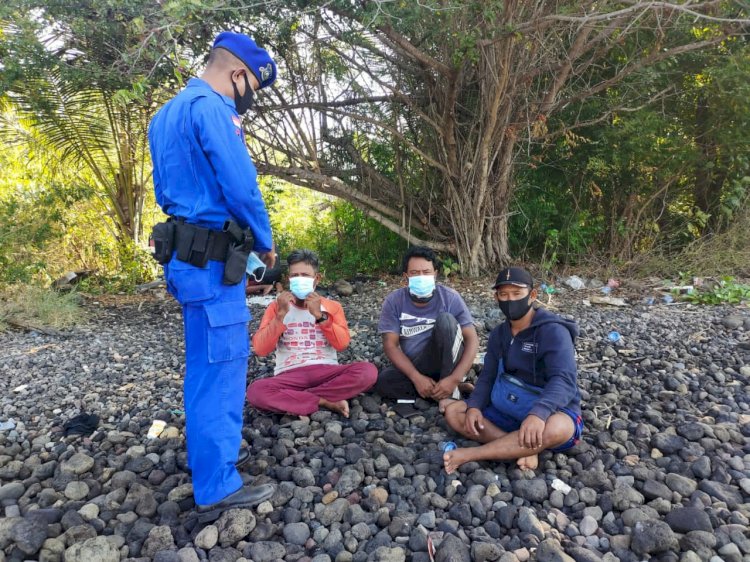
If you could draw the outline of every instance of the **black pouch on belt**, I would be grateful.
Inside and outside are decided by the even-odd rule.
[[[194,226],[184,223],[179,223],[176,228],[176,255],[177,259],[184,262],[188,262],[190,255],[193,239],[195,235],[196,229]]]
[[[164,265],[170,261],[174,249],[175,241],[175,223],[171,221],[167,221],[154,225],[149,241],[149,246],[153,248],[152,257],[160,264]]]
[[[210,230],[208,229],[197,227],[193,238],[188,261],[193,266],[202,268],[206,266],[210,256],[214,238],[210,236]]]

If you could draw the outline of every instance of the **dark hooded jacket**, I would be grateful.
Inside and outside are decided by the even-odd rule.
[[[578,333],[577,324],[541,308],[536,310],[531,325],[513,338],[509,321],[505,321],[490,333],[483,369],[478,378],[475,389],[467,401],[468,408],[484,409],[490,402],[492,389],[498,375],[498,365],[501,358],[506,372],[528,383],[544,390],[529,412],[545,421],[550,415],[563,408],[568,408],[580,416],[581,410],[581,398],[577,383],[577,372],[574,343]]]

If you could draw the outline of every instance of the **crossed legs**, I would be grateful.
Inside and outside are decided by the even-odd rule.
[[[482,443],[479,447],[461,448],[445,453],[444,462],[446,472],[450,474],[466,462],[486,460],[516,460],[519,467],[523,470],[535,470],[538,465],[538,454],[544,450],[558,447],[569,441],[574,434],[575,428],[573,421],[567,414],[558,412],[547,418],[541,446],[533,450],[519,445],[518,430],[507,432],[500,429],[484,416],[478,435],[470,433],[465,427],[466,411],[467,407],[465,401],[457,401],[448,405],[445,412],[446,421],[453,430],[465,437]]]

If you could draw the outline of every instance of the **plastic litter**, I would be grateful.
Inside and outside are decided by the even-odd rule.
[[[585,282],[579,277],[574,275],[567,278],[563,281],[564,284],[572,289],[576,290],[580,290],[585,288]]]
[[[692,285],[685,285],[681,286],[676,286],[672,288],[672,292],[676,292],[679,294],[692,294],[694,291],[695,287]]]
[[[643,304],[650,306],[655,304],[655,298],[652,296],[648,296],[650,297],[645,297],[643,300]]]
[[[0,431],[5,431],[14,429],[16,427],[16,423],[14,419],[10,417],[7,421],[1,422],[0,423]]]
[[[275,300],[275,296],[268,295],[266,296],[259,296],[247,297],[246,301],[248,305],[253,305],[251,304],[260,305],[266,307],[270,305]]]
[[[628,305],[623,298],[614,297],[608,296],[603,296],[601,297],[595,296],[590,298],[590,304],[596,304],[607,305],[623,307],[627,307]]]
[[[612,278],[610,278],[607,283],[607,286],[611,288],[611,289],[615,289],[620,287],[620,281],[616,279]]]
[[[74,435],[81,435],[86,436],[90,435],[95,431],[99,424],[100,418],[95,414],[88,414],[84,412],[72,418],[65,423],[63,427],[65,436]]]
[[[674,297],[673,299],[672,295],[667,294],[669,295],[665,295],[662,297],[662,301],[666,304],[670,304],[674,302]]]
[[[571,492],[572,488],[567,484],[561,480],[556,478],[553,481],[551,485],[553,489],[560,491],[565,495]]]
[[[443,441],[439,443],[439,447],[444,453],[450,451],[457,449],[457,446],[455,442],[451,441]]]
[[[612,287],[606,285],[602,287],[601,288],[600,290],[603,294],[608,295],[612,292]]]
[[[609,341],[613,343],[618,343],[622,341],[622,338],[618,331],[610,331],[607,337]]]
[[[148,439],[156,439],[163,432],[166,427],[166,422],[162,420],[154,420],[151,426],[148,431],[147,436]]]

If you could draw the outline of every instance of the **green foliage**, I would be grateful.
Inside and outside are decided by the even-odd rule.
[[[277,250],[282,260],[293,250],[303,248],[311,249],[320,255],[321,270],[330,281],[337,278],[376,274],[395,269],[406,246],[404,241],[372,219],[368,218],[349,203],[277,180],[265,178],[261,181],[261,189],[268,209]]]
[[[750,145],[750,48],[735,44],[692,55],[680,62],[667,61],[602,96],[591,98],[558,115],[549,127],[568,130],[551,143],[536,145],[528,166],[520,168],[510,227],[512,248],[527,259],[542,260],[546,269],[556,262],[572,264],[593,258],[619,264],[643,260],[643,255],[676,255],[702,236],[728,229],[747,208],[750,180],[748,152]],[[670,104],[640,107],[637,111],[614,111],[606,121],[595,119],[603,111],[626,103],[626,90],[637,85],[647,93],[672,89]],[[568,129],[575,121],[595,123],[590,126]]]
[[[267,2],[251,12],[242,2],[118,0],[11,0],[0,5],[0,95],[4,155],[0,155],[0,283],[49,281],[67,269],[89,269],[97,272],[82,284],[87,291],[125,291],[158,271],[137,241],[159,217],[152,198],[145,128],[154,109],[199,68],[217,29],[246,30],[272,49],[280,65],[279,98],[265,90],[254,124],[265,136],[257,151],[296,181],[355,201],[365,212],[334,198],[266,179],[264,190],[280,255],[300,246],[318,250],[329,277],[394,270],[407,244],[381,225],[406,233],[420,227],[425,237],[462,257],[465,272],[476,272],[477,263],[467,265],[467,249],[477,249],[478,260],[507,259],[494,218],[509,215],[511,255],[541,262],[544,269],[596,259],[612,264],[645,263],[644,256],[660,256],[666,269],[701,263],[738,274],[747,255],[746,234],[734,226],[746,219],[750,187],[750,53],[745,37],[729,38],[711,49],[670,57],[653,66],[642,56],[718,36],[720,25],[678,15],[676,25],[654,31],[652,13],[645,11],[614,34],[615,48],[606,40],[606,19],[592,19],[598,43],[587,45],[570,78],[550,100],[544,99],[569,59],[569,41],[581,28],[553,15],[582,15],[575,2],[540,4],[538,8],[496,0],[351,3],[347,0]],[[488,133],[494,91],[503,95],[496,134],[485,148],[473,143]],[[513,179],[502,173],[502,147],[516,137]],[[544,14],[549,27],[537,34],[535,14]],[[459,274],[458,264],[448,257],[445,275]],[[642,70],[618,79],[617,72],[643,64]],[[487,147],[492,154],[484,168],[476,159]],[[281,132],[287,144],[274,145],[273,132]],[[601,5],[591,16],[616,7]],[[301,108],[284,114],[278,106]],[[650,98],[667,100],[657,105],[646,103]],[[455,114],[455,129],[445,126]]]
[[[456,275],[460,274],[461,268],[460,263],[456,261],[451,257],[446,257],[441,259],[441,270],[442,274],[446,277],[450,277],[452,275]]]
[[[0,331],[6,329],[8,325],[20,325],[28,327],[38,327],[67,328],[81,321],[83,314],[79,302],[79,295],[73,292],[61,293],[48,289],[23,284],[6,287],[0,294]]]
[[[321,262],[321,270],[330,281],[340,277],[352,277],[358,275],[369,275],[396,270],[402,255],[406,248],[406,241],[388,230],[345,201],[337,200],[331,202],[326,214],[316,221],[310,232],[312,239],[312,249],[318,252]]]
[[[161,269],[146,249],[130,241],[125,241],[116,244],[116,259],[105,268],[100,268],[92,275],[82,280],[80,284],[80,291],[94,294],[109,293],[124,293],[129,294],[134,292],[137,285],[156,278]],[[103,258],[107,253],[101,246],[97,249]]]
[[[723,276],[717,283],[706,290],[701,289],[680,297],[683,300],[697,304],[705,304],[709,305],[724,304],[738,304],[750,301],[750,285],[737,283],[733,277],[729,276]]]

